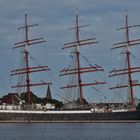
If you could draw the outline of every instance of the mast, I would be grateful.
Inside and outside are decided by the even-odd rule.
[[[133,111],[135,110],[134,96],[133,89],[134,86],[140,86],[140,83],[135,83],[133,79],[132,81],[132,74],[135,73],[140,72],[140,67],[132,67],[131,61],[131,57],[129,56],[131,56],[130,47],[132,46],[139,45],[140,43],[140,39],[132,40],[129,39],[129,32],[130,28],[136,27],[140,27],[140,25],[135,25],[129,26],[128,23],[128,16],[126,12],[125,19],[125,27],[123,27],[116,30],[124,30],[125,32],[125,36],[126,40],[123,42],[112,44],[115,46],[111,49],[124,48],[126,48],[125,54],[126,56],[127,68],[123,69],[119,69],[115,70],[117,69],[111,71],[109,77],[121,75],[128,75],[128,84],[122,85],[118,85],[114,87],[110,88],[111,89],[124,88],[128,88],[130,96],[130,110]]]
[[[51,82],[43,82],[43,81],[40,83],[31,83],[30,80],[30,73],[45,71],[47,71],[51,69],[47,66],[40,66],[30,67],[29,64],[29,54],[28,47],[31,45],[47,42],[46,41],[42,39],[44,38],[39,38],[29,39],[29,28],[33,27],[38,25],[39,24],[35,24],[29,25],[28,23],[27,14],[25,14],[25,25],[22,27],[18,28],[18,30],[24,30],[25,37],[24,41],[22,41],[15,43],[15,45],[14,50],[15,48],[19,48],[23,47],[24,48],[24,52],[22,53],[24,53],[25,61],[25,66],[24,68],[16,69],[11,71],[11,76],[16,75],[20,75],[25,74],[26,76],[26,84],[19,85],[19,84],[15,86],[12,86],[12,88],[25,87],[26,87],[26,89],[28,97],[28,104],[31,104],[31,92],[30,87],[33,86],[38,86],[51,84]]]
[[[76,52],[77,63],[78,77],[78,84],[80,96],[80,102],[82,106],[83,104],[83,93],[81,83],[82,82],[81,79],[80,66],[81,68],[80,63],[80,56],[79,43],[79,20],[78,22],[79,18],[78,20],[78,15],[76,15],[76,38],[77,44],[75,54]]]
[[[87,26],[90,26],[88,25],[84,25],[80,26],[79,23],[79,17],[77,13],[76,15],[76,23],[74,28],[70,28],[70,29],[75,30],[76,38],[77,39],[73,42],[67,43],[63,45],[65,46],[61,49],[72,48],[74,48],[75,49],[73,53],[73,56],[74,54],[76,58],[76,62],[77,66],[74,68],[62,69],[64,70],[60,71],[60,76],[73,75],[77,75],[77,84],[73,84],[69,85],[69,84],[65,86],[60,88],[61,89],[69,88],[73,88],[77,87],[78,88],[78,92],[80,100],[80,106],[82,107],[84,106],[83,97],[83,87],[86,86],[94,86],[100,84],[104,84],[107,82],[100,82],[96,81],[95,83],[83,83],[81,78],[82,74],[86,73],[91,72],[103,71],[103,68],[102,67],[97,65],[93,66],[85,67],[81,67],[80,58],[80,47],[83,46],[99,43],[96,40],[96,38],[82,39],[80,39],[80,28]]]

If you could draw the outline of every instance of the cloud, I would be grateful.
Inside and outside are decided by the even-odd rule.
[[[116,33],[116,28],[124,25],[124,21],[125,9],[128,9],[130,24],[140,24],[139,13],[140,0],[135,0],[135,2],[131,0],[119,0],[115,1],[109,0],[21,0],[23,1],[15,0],[10,1],[4,0],[0,0],[0,43],[0,51],[7,52],[6,61],[1,61],[3,65],[2,69],[4,69],[0,74],[8,77],[3,79],[6,86],[10,87],[11,86],[8,80],[10,76],[7,76],[12,66],[8,64],[8,60],[12,61],[14,65],[13,67],[18,66],[18,64],[14,64],[15,60],[12,60],[14,51],[13,52],[12,47],[16,41],[20,41],[23,37],[23,33],[18,33],[16,29],[24,24],[24,14],[27,13],[31,24],[37,23],[40,25],[36,28],[33,28],[35,36],[40,36],[45,38],[48,42],[42,48],[43,44],[39,45],[39,47],[34,47],[30,48],[31,53],[34,52],[37,57],[42,56],[46,58],[41,58],[40,62],[52,66],[53,72],[54,77],[58,77],[61,66],[68,65],[69,63],[67,58],[61,58],[64,57],[68,57],[68,50],[63,57],[61,49],[63,46],[63,44],[74,39],[74,32],[66,30],[70,27],[73,27],[75,24],[75,18],[76,8],[78,8],[80,20],[81,25],[86,24],[90,24],[90,27],[81,29],[83,34],[87,35],[87,37],[96,37],[99,42],[100,42],[97,48],[92,47],[92,51],[94,55],[93,57],[91,51],[89,56],[96,60],[104,66],[108,71],[111,69],[113,60],[111,60],[110,52],[113,42],[123,39],[121,33]],[[57,93],[59,78],[51,80],[54,82],[53,91]],[[4,60],[4,56],[0,56],[0,60]],[[3,88],[1,92],[6,92]],[[9,87],[9,92],[12,90]],[[100,56],[97,52],[101,53]],[[64,60],[66,62],[60,62]],[[16,54],[18,51],[16,49]],[[117,57],[118,53],[117,55],[113,57]],[[100,50],[99,52],[98,47]]]

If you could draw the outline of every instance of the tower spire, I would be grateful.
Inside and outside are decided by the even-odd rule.
[[[51,90],[50,89],[50,85],[48,85],[46,96],[47,99],[52,99]]]

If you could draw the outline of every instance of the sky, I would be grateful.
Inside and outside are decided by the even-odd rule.
[[[105,75],[108,75],[109,71],[118,64],[120,59],[118,50],[116,53],[111,51],[112,44],[117,42],[123,41],[123,32],[117,32],[116,28],[124,26],[125,16],[125,11],[127,8],[129,19],[131,25],[140,24],[139,11],[140,4],[140,0],[72,0],[21,0],[23,1],[15,0],[0,0],[0,67],[1,65],[0,74],[0,97],[8,93],[14,92],[14,89],[11,89],[11,86],[16,84],[15,81],[16,77],[10,77],[10,71],[20,66],[20,57],[21,53],[19,49],[12,49],[15,43],[23,39],[23,33],[17,30],[18,27],[22,27],[24,24],[24,15],[27,14],[30,24],[36,24],[40,25],[31,30],[31,36],[36,37],[43,37],[46,41],[46,43],[39,45],[31,46],[29,49],[32,58],[34,58],[32,64],[37,65],[48,65],[52,70],[48,73],[42,74],[43,81],[50,81],[53,83],[51,87],[52,93],[55,98],[62,100],[57,94],[63,95],[58,87],[62,86],[61,80],[62,80],[59,76],[59,71],[63,69],[64,67],[68,67],[70,59],[69,55],[70,51],[68,50],[64,51],[62,50],[63,44],[73,41],[74,37],[73,31],[66,30],[75,25],[75,19],[76,9],[78,9],[79,16],[81,25],[86,24],[90,24],[91,26],[82,30],[84,36],[91,37],[96,37],[99,44],[86,49],[81,49],[82,54],[87,57],[89,57],[91,63],[100,65],[104,67],[105,71]],[[47,88],[35,88],[34,91],[37,95],[41,96],[45,96]],[[133,36],[131,36],[136,38],[140,37],[139,29],[133,29],[137,33],[132,32]],[[133,51],[136,56],[139,56],[140,49],[138,45]],[[33,76],[33,79],[38,80],[42,76]],[[110,96],[111,93],[107,89],[102,92],[110,93],[106,96]],[[138,89],[136,89],[136,96],[140,97],[138,93]],[[110,79],[107,88],[108,88],[111,82]],[[94,97],[98,98],[95,94]],[[106,78],[109,76],[105,76],[105,80]]]

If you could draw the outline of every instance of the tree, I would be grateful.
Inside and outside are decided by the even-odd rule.
[[[136,110],[140,110],[140,103],[138,103],[137,107],[136,105]]]

